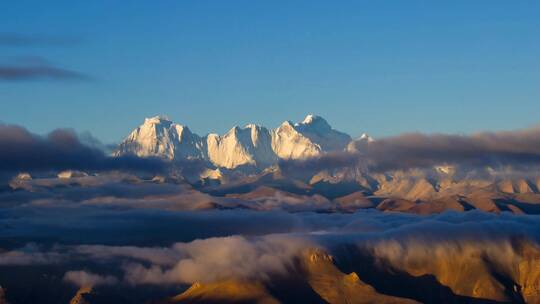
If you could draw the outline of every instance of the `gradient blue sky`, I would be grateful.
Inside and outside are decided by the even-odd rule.
[[[0,63],[24,56],[40,56],[57,66],[81,72],[92,77],[92,81],[0,81],[0,121],[23,125],[35,132],[43,133],[58,127],[70,127],[80,131],[89,131],[104,142],[118,142],[147,116],[165,114],[202,135],[211,131],[224,132],[234,125],[252,122],[274,127],[284,120],[300,120],[308,113],[316,113],[324,117],[336,128],[356,136],[365,131],[377,137],[412,131],[461,133],[482,130],[516,129],[540,123],[540,1],[189,1],[18,1],[0,1],[0,32],[61,37],[78,41],[59,45],[0,46]]]

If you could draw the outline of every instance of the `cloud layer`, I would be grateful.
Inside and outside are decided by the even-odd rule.
[[[293,267],[293,258],[299,255],[301,250],[308,247],[308,242],[299,238],[295,239],[285,236],[269,236],[250,240],[240,236],[230,236],[232,237],[214,238],[194,241],[190,243],[177,243],[171,248],[181,256],[172,267],[165,268],[155,264],[148,267],[135,263],[125,265],[125,280],[131,284],[170,284],[179,283],[210,282],[229,279],[250,280],[266,280],[270,274],[286,274],[288,269]]]
[[[456,213],[451,212],[432,216],[423,216],[366,211],[353,214],[318,214],[310,213],[294,215],[303,228],[275,234],[271,230],[260,236],[244,236],[252,225],[236,224],[241,228],[235,236],[209,237],[205,232],[194,232],[194,241],[176,242],[169,246],[98,245],[94,244],[80,245],[29,246],[0,253],[0,265],[34,265],[53,264],[71,268],[70,263],[104,264],[114,272],[102,274],[98,277],[74,270],[66,280],[80,284],[108,284],[115,281],[112,276],[129,285],[148,284],[158,285],[187,284],[200,281],[207,282],[231,279],[248,280],[265,280],[274,275],[287,273],[295,267],[294,261],[308,248],[322,248],[340,258],[340,248],[351,245],[369,252],[375,257],[390,263],[400,269],[412,267],[422,261],[433,259],[439,262],[450,261],[450,253],[454,257],[465,255],[488,257],[500,266],[511,260],[520,258],[516,240],[526,240],[537,244],[540,240],[540,222],[538,216],[517,216],[509,214],[493,215],[480,212]],[[245,220],[260,221],[254,213],[245,214]],[[116,228],[110,225],[103,234],[109,233]],[[156,224],[163,220],[155,217]],[[176,230],[168,232],[173,236]],[[187,222],[184,227],[194,224]],[[273,231],[281,231],[278,226]]]
[[[374,142],[368,146],[368,159],[373,162],[372,166],[375,170],[382,171],[399,168],[429,167],[443,163],[462,165],[471,167],[492,166],[496,167],[509,165],[518,166],[536,165],[540,164],[540,127],[536,127],[517,131],[497,132],[487,132],[470,135],[453,135],[439,134],[429,135],[418,133],[413,133],[382,139]]]
[[[373,172],[418,168],[431,168],[437,165],[455,165],[470,169],[481,168],[488,166],[497,168],[507,166],[512,166],[519,169],[540,165],[540,126],[516,131],[494,132],[486,132],[469,135],[458,135],[409,133],[391,137],[382,138],[371,142],[358,152],[336,152],[309,159],[296,161],[282,161],[280,165],[282,169],[293,174],[299,171],[315,172],[320,170],[353,167],[367,168]]]
[[[132,156],[112,157],[105,155],[103,151],[84,145],[73,131],[64,129],[57,129],[43,137],[31,133],[22,127],[13,125],[0,125],[0,172],[5,171],[14,172],[43,170],[63,170],[67,169],[82,170],[134,170],[160,172],[165,169],[165,164],[160,160],[153,158],[144,159]]]

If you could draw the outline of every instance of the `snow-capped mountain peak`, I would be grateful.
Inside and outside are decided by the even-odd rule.
[[[203,158],[203,144],[200,137],[190,131],[188,127],[174,123],[166,117],[160,116],[154,116],[156,117],[146,118],[143,124],[130,133],[130,134],[120,145],[114,155],[133,154],[144,157],[153,156],[162,157],[168,159],[182,159]]]
[[[313,121],[322,119],[321,117],[313,114],[308,114],[301,123],[304,124],[309,124],[313,123]]]
[[[162,115],[146,118],[144,124],[151,124],[172,123],[168,116]]]
[[[307,125],[321,123],[328,125],[327,121],[325,119],[320,116],[313,114],[308,114],[304,119],[303,121],[295,124],[296,125]]]
[[[208,152],[208,156],[210,160],[214,165],[231,169],[243,165],[265,166],[275,162],[277,159],[271,147],[271,133],[265,128],[251,124],[243,128],[235,126],[222,136],[209,136],[207,142]]]
[[[313,114],[307,115],[303,121],[294,125],[295,130],[307,138],[313,143],[319,146],[320,152],[343,150],[351,140],[351,136],[333,129],[324,118]]]
[[[119,146],[114,155],[133,154],[140,156],[157,156],[172,160],[199,159],[207,161],[213,166],[231,169],[245,165],[249,165],[263,168],[273,165],[280,159],[301,159],[318,155],[326,152],[344,150],[352,139],[347,134],[334,130],[323,117],[311,114],[305,117],[303,121],[296,123],[285,121],[278,128],[270,130],[262,126],[254,124],[248,124],[244,127],[235,126],[223,135],[211,134],[201,137],[194,133],[186,126],[175,123],[165,116],[158,116],[146,118],[143,124],[134,130]]]
[[[359,153],[365,152],[369,144],[370,143],[374,141],[374,139],[366,133],[363,133],[361,136],[351,141],[350,142],[347,146],[347,151],[352,152],[361,152]]]
[[[369,142],[373,142],[374,140],[374,138],[373,138],[366,133],[364,133],[357,139],[360,140],[365,140]]]

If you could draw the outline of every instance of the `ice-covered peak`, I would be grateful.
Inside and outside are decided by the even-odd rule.
[[[325,119],[317,115],[309,114],[300,123],[294,123],[288,120],[283,122],[278,128],[271,130],[264,127],[251,123],[244,126],[235,126],[222,135],[212,133],[201,138],[187,127],[173,122],[167,116],[157,116],[148,118],[125,139],[114,154],[116,155],[133,154],[144,157],[149,156],[160,156],[171,160],[200,159],[207,161],[216,167],[233,168],[246,165],[254,165],[262,168],[273,165],[280,159],[301,159],[332,151],[342,151],[351,140],[348,135],[332,129]]]
[[[143,157],[156,156],[171,159],[185,159],[202,158],[204,155],[204,144],[199,136],[193,133],[185,126],[174,123],[165,116],[156,116],[145,119],[143,124],[131,132],[131,133],[120,145],[114,155],[132,154]]]
[[[356,140],[364,140],[368,142],[373,142],[374,140],[373,138],[366,133],[364,133]]]
[[[297,129],[309,131],[314,132],[327,132],[331,130],[332,129],[331,127],[325,119],[319,116],[311,114],[308,114],[303,121],[294,125]]]
[[[167,116],[162,115],[146,118],[144,124],[160,124],[164,123],[171,124],[172,122]]]
[[[300,124],[306,125],[315,124],[327,124],[328,126],[328,122],[322,117],[317,115],[312,114],[308,114],[301,123],[297,123]]]
[[[301,123],[304,124],[310,124],[315,123],[319,121],[324,121],[326,124],[326,120],[323,118],[319,116],[312,114],[308,114]]]
[[[350,152],[358,152],[362,153],[366,152],[369,144],[375,140],[366,133],[363,133],[361,136],[351,141],[350,142],[347,146],[346,150]]]
[[[307,124],[312,123],[314,119],[319,118],[316,115],[312,114],[308,114],[305,118],[302,123]]]

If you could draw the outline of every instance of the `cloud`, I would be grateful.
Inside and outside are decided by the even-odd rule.
[[[166,165],[163,161],[155,158],[140,158],[133,156],[111,157],[105,155],[103,151],[82,144],[78,137],[73,131],[59,128],[43,137],[33,134],[21,127],[13,125],[0,125],[0,172],[4,171],[13,172],[43,170],[64,170],[68,169],[79,170],[135,170],[155,172],[163,171]]]
[[[474,240],[463,238],[458,238],[450,241],[446,239],[426,241],[426,240],[412,238],[404,240],[388,239],[390,240],[381,240],[368,246],[364,245],[363,248],[369,248],[374,257],[399,269],[418,269],[418,271],[424,271],[427,269],[436,269],[435,273],[441,276],[446,275],[439,267],[445,263],[452,264],[460,260],[464,260],[469,263],[481,265],[481,259],[488,260],[502,268],[510,267],[520,260],[519,252],[516,247],[517,239],[509,237],[501,237],[499,238],[482,238]],[[511,273],[507,268],[506,272]]]
[[[433,216],[422,216],[384,213],[380,212],[361,212],[363,213],[336,216],[327,214],[310,214],[310,221],[324,223],[319,227],[312,226],[309,232],[299,233],[272,234],[256,237],[235,236],[210,238],[176,243],[169,247],[103,246],[76,246],[76,252],[101,261],[116,261],[124,271],[124,281],[132,285],[145,284],[163,285],[202,282],[211,282],[231,279],[246,280],[265,280],[275,275],[286,274],[295,269],[295,260],[307,249],[322,248],[339,258],[349,259],[348,254],[358,254],[349,250],[345,254],[341,249],[351,245],[370,253],[372,257],[390,263],[398,269],[406,269],[419,265],[426,265],[426,269],[435,269],[437,265],[456,262],[457,257],[464,257],[475,263],[474,258],[486,257],[498,265],[504,265],[520,258],[515,239],[538,243],[540,239],[540,227],[538,216],[492,215],[479,212],[461,213],[449,213]]]
[[[163,284],[209,282],[233,278],[242,280],[259,279],[266,279],[273,274],[286,274],[288,269],[293,268],[293,258],[299,255],[301,251],[309,246],[307,240],[285,236],[268,236],[261,238],[250,239],[240,236],[230,236],[232,237],[214,238],[199,240],[188,243],[177,243],[172,248],[182,256],[172,268],[165,268],[154,264],[149,267],[145,267],[141,264],[129,264],[125,266],[125,280],[132,284]]]
[[[0,251],[0,265],[4,266],[9,265],[25,265],[48,264],[53,264],[58,263],[64,259],[65,255],[61,253],[54,250],[48,251],[44,251],[44,249],[34,244],[31,243],[17,250],[10,250],[3,252]]]
[[[6,207],[0,209],[0,239],[31,239],[37,242],[48,242],[52,240],[63,243],[88,243],[93,244],[155,246],[215,236],[224,236],[236,234],[258,235],[276,232],[287,232],[302,228],[302,219],[289,213],[276,211],[262,212],[243,210],[216,210],[192,212],[180,211],[172,207],[178,197],[166,194],[181,192],[186,189],[178,185],[157,184],[140,182],[133,184],[122,184],[116,183],[95,186],[87,185],[80,187],[67,184],[49,190],[36,187],[34,191],[13,191],[0,194],[1,205]],[[191,203],[182,199],[179,203],[183,206]],[[162,193],[159,199],[151,196]],[[196,199],[195,195],[185,199]],[[172,203],[167,203],[168,196]],[[86,237],[81,241],[81,234]],[[198,201],[191,202],[197,206]],[[150,206],[155,203],[159,205]]]
[[[0,81],[16,81],[37,80],[41,79],[48,80],[74,80],[81,81],[90,79],[89,76],[79,72],[50,65],[49,64],[41,65],[31,64],[33,65],[0,65]]]
[[[487,132],[465,135],[431,134],[411,133],[379,139],[369,143],[366,148],[358,152],[334,152],[303,160],[297,160],[281,161],[280,166],[283,170],[292,174],[296,172],[316,172],[322,170],[354,167],[367,168],[371,171],[380,172],[395,170],[418,168],[431,168],[437,165],[455,165],[470,169],[481,168],[488,166],[496,168],[507,166],[512,166],[523,169],[532,166],[540,165],[540,126],[521,130],[500,132]]]
[[[300,177],[305,175],[309,176],[323,170],[329,170],[342,168],[355,167],[360,164],[360,161],[366,157],[358,153],[351,153],[343,151],[341,152],[331,152],[323,154],[319,156],[310,157],[305,159],[300,159],[296,160],[292,159],[284,160],[280,160],[278,164],[281,170],[285,172],[289,176],[296,176]]]
[[[81,270],[78,271],[69,271],[64,274],[63,280],[67,282],[78,286],[79,287],[93,287],[99,285],[113,285],[119,282],[116,277],[108,275],[104,276],[89,272]]]
[[[20,81],[41,80],[70,81],[86,81],[91,80],[91,77],[83,73],[76,71],[59,67],[50,63],[42,57],[18,57],[12,62],[5,63],[0,63],[0,81]],[[4,46],[11,47],[28,47],[51,46],[66,46],[73,45],[81,41],[73,37],[50,36],[44,35],[32,35],[16,33],[0,33],[0,47]]]
[[[374,270],[388,274],[385,278],[367,278],[366,282],[379,287],[381,291],[395,289],[395,284],[399,282],[397,277],[409,276],[417,279],[408,282],[411,289],[416,289],[419,283],[432,277],[441,284],[448,287],[457,295],[508,302],[507,291],[518,286],[526,290],[534,289],[538,284],[532,278],[535,274],[534,268],[540,252],[540,226],[536,221],[538,217],[525,217],[504,215],[498,216],[484,214],[478,211],[470,213],[450,213],[426,218],[420,217],[416,223],[411,219],[405,224],[361,235],[355,233],[348,242],[354,246],[343,246],[340,251],[338,244],[346,244],[348,238],[332,240],[337,260],[345,261],[341,266],[345,272],[358,271],[361,278],[363,263],[372,263]],[[421,287],[415,291],[410,290],[411,294],[417,293],[424,295]],[[346,261],[352,256],[353,262]],[[421,302],[431,302],[427,298]]]
[[[465,213],[451,212],[430,216],[365,211],[352,214],[294,214],[303,225],[304,230],[292,230],[278,234],[280,226],[265,223],[272,228],[260,236],[246,236],[254,222],[260,222],[256,212],[244,213],[245,218],[235,223],[238,234],[220,237],[207,237],[219,233],[198,233],[199,239],[152,247],[128,245],[58,245],[51,247],[37,247],[7,251],[0,255],[0,261],[11,261],[3,265],[66,264],[58,267],[84,267],[88,269],[103,269],[107,267],[114,276],[102,275],[97,278],[86,272],[75,272],[65,277],[81,286],[88,284],[111,284],[122,281],[131,285],[147,284],[162,285],[190,284],[194,282],[210,282],[230,279],[247,280],[264,280],[296,270],[296,259],[307,249],[320,248],[333,254],[338,262],[348,260],[359,252],[341,250],[353,246],[375,258],[396,268],[421,274],[426,271],[436,274],[445,264],[460,263],[461,256],[467,262],[478,263],[484,258],[503,268],[521,259],[520,240],[537,244],[540,240],[540,225],[539,216],[502,214],[496,215],[473,211]],[[142,223],[137,221],[129,223],[130,234],[140,234],[149,227],[134,228]],[[32,253],[33,258],[5,259],[12,256],[14,252]],[[107,224],[101,233],[114,235],[119,227]],[[195,226],[195,230],[204,229],[205,223],[186,222],[183,227]],[[207,222],[224,222],[218,218],[229,213],[221,211]],[[111,223],[111,217],[99,216],[102,223]],[[95,243],[101,240],[90,237],[84,241]],[[173,235],[184,228],[179,227],[168,232]],[[169,229],[158,232],[150,231],[153,238]],[[163,222],[163,218],[153,217],[155,223]],[[71,214],[62,214],[69,220]],[[88,228],[85,222],[78,225]],[[130,213],[123,218],[131,218]],[[85,236],[93,233],[86,231]],[[47,216],[40,212],[41,217]]]
[[[381,171],[398,168],[429,167],[444,163],[462,165],[470,167],[495,166],[505,166],[509,165],[518,166],[536,165],[540,164],[540,126],[523,130],[500,132],[487,132],[468,135],[455,135],[437,134],[429,135],[418,133],[403,134],[399,136],[386,138],[372,142],[368,147],[367,156],[374,169]]]

